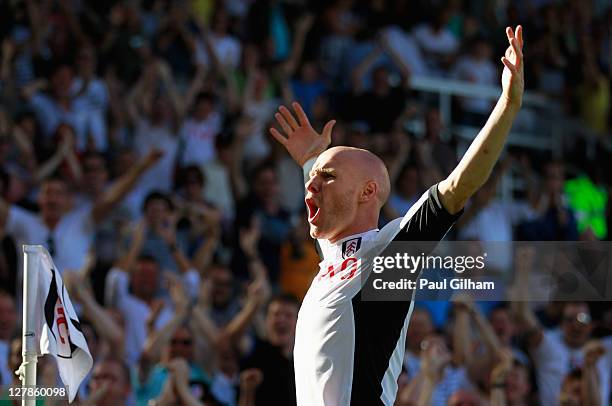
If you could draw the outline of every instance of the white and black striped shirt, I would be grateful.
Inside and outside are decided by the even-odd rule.
[[[297,405],[307,406],[393,405],[397,392],[397,380],[402,368],[408,324],[413,306],[413,297],[406,297],[405,301],[371,301],[361,300],[363,283],[371,272],[373,259],[392,241],[440,241],[461,214],[452,215],[445,210],[438,197],[437,185],[434,185],[413,205],[403,218],[399,218],[389,223],[380,230],[376,229],[345,238],[333,244],[326,240],[318,240],[322,255],[319,273],[314,279],[303,301],[298,317],[294,353]]]

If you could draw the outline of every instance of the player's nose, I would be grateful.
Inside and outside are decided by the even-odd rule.
[[[318,193],[320,190],[320,181],[318,176],[312,176],[308,181],[305,186],[307,191],[311,193]]]

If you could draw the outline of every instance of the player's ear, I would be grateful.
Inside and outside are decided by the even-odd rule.
[[[362,203],[370,201],[377,198],[378,186],[376,182],[372,180],[369,180],[365,185],[362,191],[360,198],[360,202]]]

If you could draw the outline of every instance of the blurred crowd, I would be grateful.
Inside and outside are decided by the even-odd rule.
[[[316,130],[330,119],[337,119],[331,143],[366,148],[380,155],[388,166],[394,190],[381,215],[381,224],[404,214],[427,188],[449,174],[461,157],[454,124],[472,126],[475,135],[492,108],[492,100],[474,97],[453,99],[453,122],[444,122],[436,97],[411,89],[411,79],[426,77],[498,86],[507,25],[524,25],[526,88],[548,99],[548,114],[536,120],[579,123],[563,126],[565,142],[555,151],[510,147],[491,179],[471,201],[448,239],[479,241],[609,241],[612,216],[607,202],[612,183],[610,124],[610,87],[612,52],[612,8],[606,0],[435,1],[179,0],[88,1],[84,0],[16,0],[0,2],[0,384],[18,384],[13,371],[21,364],[21,244],[42,244],[50,251],[77,306],[94,361],[94,368],[79,390],[79,405],[295,405],[292,354],[295,325],[300,302],[318,269],[319,256],[308,233],[302,171],[268,134],[279,105],[299,101]],[[484,306],[463,295],[454,302],[417,302],[409,327],[404,371],[400,378],[397,405],[608,405],[612,375],[612,309],[607,302],[500,303]],[[491,262],[492,271],[530,271],[530,250],[508,251]],[[38,383],[56,387],[57,373],[51,360],[41,359]],[[501,199],[500,184],[511,177],[519,187]]]

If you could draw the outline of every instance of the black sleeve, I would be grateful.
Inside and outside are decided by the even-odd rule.
[[[402,219],[403,226],[393,241],[440,241],[450,229],[454,223],[463,213],[463,209],[455,214],[450,214],[442,205],[438,195],[437,183],[428,190],[426,198],[420,200],[416,203],[421,205],[415,209],[411,207],[410,211],[414,211],[408,220]]]

